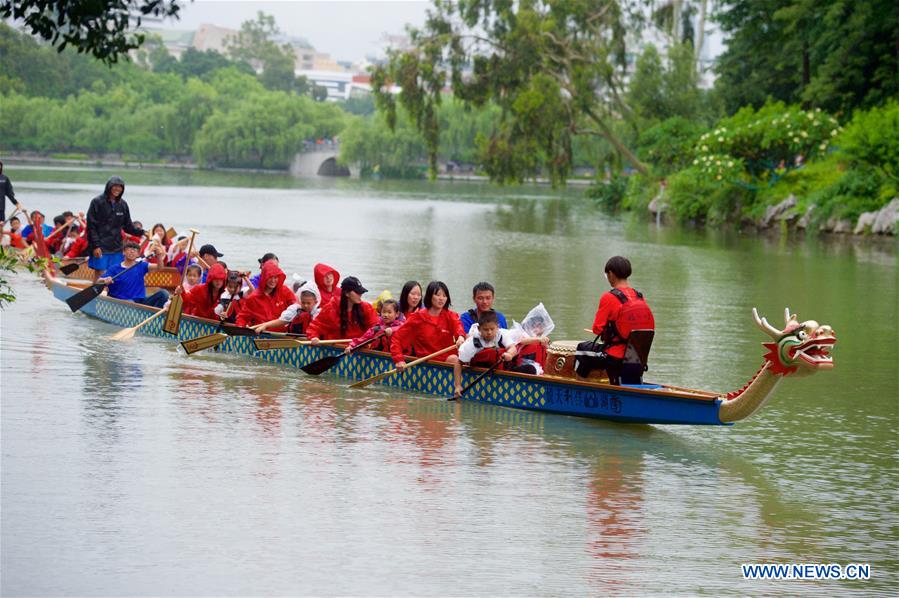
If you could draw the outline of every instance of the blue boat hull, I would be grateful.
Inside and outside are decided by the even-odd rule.
[[[658,424],[723,425],[718,416],[720,400],[703,393],[669,389],[660,385],[620,386],[571,380],[549,376],[534,376],[505,372],[494,372],[468,391],[464,399],[500,406],[633,423]],[[247,355],[266,361],[298,369],[327,355],[339,355],[343,349],[324,346],[304,346],[288,349],[257,351],[250,337],[232,336],[218,347],[218,351]],[[410,369],[400,375],[389,376],[379,383],[384,386],[441,397],[450,397],[453,391],[453,367],[443,362],[429,362]],[[82,313],[121,327],[135,326],[154,313],[155,309],[102,296],[80,309]],[[361,351],[340,360],[328,373],[354,381],[365,379],[390,370],[393,364],[388,354],[374,351]],[[184,341],[214,333],[218,323],[185,315],[182,319],[178,340]],[[173,339],[162,330],[163,318],[158,318],[138,330],[142,335]],[[49,281],[48,285],[57,298],[64,300],[79,291],[58,281]],[[472,380],[484,370],[473,369],[463,373],[463,385]]]

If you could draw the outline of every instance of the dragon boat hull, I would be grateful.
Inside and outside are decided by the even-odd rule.
[[[465,395],[465,399],[500,406],[633,423],[654,424],[726,425],[719,418],[720,399],[713,393],[668,387],[655,384],[613,386],[608,384],[580,381],[550,376],[535,376],[506,372],[494,372],[476,385]],[[323,346],[300,346],[289,349],[257,351],[250,336],[232,336],[217,348],[221,352],[239,354],[297,369],[325,356],[341,354],[342,348]],[[379,384],[410,392],[445,397],[451,396],[453,389],[452,365],[442,362],[428,362],[399,375],[387,377]],[[81,312],[105,322],[123,327],[135,326],[158,310],[152,308],[103,296],[82,307]],[[349,380],[362,380],[391,369],[393,364],[388,353],[361,350],[339,361],[328,373]],[[177,341],[185,341],[216,332],[217,322],[184,315]],[[64,300],[80,290],[57,279],[48,279],[47,283],[56,298]],[[156,319],[140,329],[138,334],[176,340],[162,330],[162,319]],[[472,368],[463,373],[463,384],[472,380],[484,370]]]

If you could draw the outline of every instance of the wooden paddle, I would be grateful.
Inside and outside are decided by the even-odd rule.
[[[492,372],[504,361],[501,356],[497,361],[497,362],[490,366],[490,367],[462,389],[458,397],[454,395],[454,396],[448,398],[450,401],[458,399],[462,397],[469,390],[476,385],[479,381]]]
[[[174,336],[178,336],[183,310],[183,300],[182,293],[177,293],[172,298],[168,310],[166,319],[163,325],[163,330],[168,333]],[[191,234],[188,247],[187,258],[183,269],[180,274],[177,287],[181,287],[183,279],[189,263],[189,256],[194,244],[195,237],[200,232],[192,228],[189,230]]]
[[[222,332],[218,332],[213,334],[181,342],[181,344],[186,353],[190,355],[196,352],[214,347],[222,343],[228,339],[230,336]]]
[[[169,310],[159,309],[156,313],[144,320],[134,327],[124,329],[116,333],[109,338],[112,340],[119,341],[128,340],[134,337],[137,330],[164,314]]]
[[[399,370],[395,368],[388,371],[369,378],[365,380],[350,385],[349,388],[362,388],[376,382],[388,377],[398,372]],[[456,344],[454,344],[441,350],[411,362],[406,365],[406,369],[414,366],[444,354],[456,349]]]
[[[237,303],[232,301],[229,305],[213,334],[195,338],[181,343],[185,351],[188,355],[203,350],[217,346],[226,340],[231,336],[227,329],[242,331],[252,331],[252,329],[234,326],[230,324],[226,324],[225,320],[230,316],[232,308]],[[242,332],[234,335],[246,335]]]
[[[299,368],[306,373],[312,375],[319,375],[326,371],[335,365],[344,357],[355,352],[363,347],[368,345],[385,336],[385,332],[381,332],[370,339],[358,345],[350,350],[349,353],[342,353],[338,355],[329,355]]]
[[[105,287],[117,278],[135,266],[132,266],[123,270],[111,278],[110,282],[102,283],[97,283],[90,286],[66,299],[66,302],[73,313],[77,311],[100,295]]]
[[[170,227],[166,232],[166,238],[170,240],[175,238],[177,236],[177,232],[174,228]]]
[[[253,341],[258,351],[281,349],[289,349],[301,346],[307,346],[312,345],[311,341],[287,337],[283,338],[254,339]],[[348,343],[353,339],[335,339],[319,341],[318,345],[328,345]]]

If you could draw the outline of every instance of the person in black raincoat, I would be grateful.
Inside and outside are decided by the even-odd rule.
[[[143,236],[145,231],[133,225],[128,205],[123,198],[125,187],[124,179],[113,175],[107,182],[103,193],[92,199],[87,214],[87,236],[90,255],[88,266],[94,270],[95,278],[111,266],[123,262],[123,230],[130,235]]]
[[[6,198],[8,197],[11,202],[18,207],[18,201],[16,200],[12,184],[8,177],[3,174],[3,163],[0,161],[0,227],[1,229],[6,220],[5,211]]]

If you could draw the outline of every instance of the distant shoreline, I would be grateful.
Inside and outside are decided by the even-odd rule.
[[[14,162],[57,165],[101,167],[120,167],[144,169],[159,169],[258,174],[272,174],[288,176],[294,176],[287,170],[224,167],[208,168],[200,168],[197,164],[190,162],[162,161],[156,162],[129,161],[121,158],[57,158],[35,154],[9,154],[3,157],[8,162]],[[481,175],[469,174],[438,174],[436,180],[444,182],[490,183],[489,177]],[[594,179],[568,179],[565,184],[576,187],[587,187],[593,183]],[[551,185],[551,180],[541,177],[534,179],[528,179],[522,185],[535,185],[546,186]],[[406,179],[392,179],[384,176],[384,180],[408,180]],[[315,178],[346,178],[344,177],[311,177]]]
[[[109,166],[144,169],[161,169],[221,172],[233,172],[263,174],[277,174],[290,175],[289,170],[258,169],[248,168],[215,168],[205,169],[201,168],[194,163],[186,162],[162,161],[156,162],[129,161],[119,158],[91,158],[85,159],[71,158],[57,158],[32,154],[9,154],[3,157],[6,162],[34,163],[52,165],[69,165],[103,167]]]

